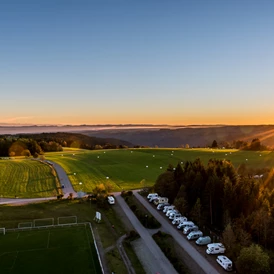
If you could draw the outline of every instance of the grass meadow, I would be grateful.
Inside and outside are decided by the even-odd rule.
[[[113,191],[117,191],[133,189],[137,189],[146,186],[152,186],[159,175],[166,169],[169,164],[176,166],[178,163],[186,161],[193,161],[197,158],[201,159],[206,166],[208,160],[213,158],[230,160],[236,168],[243,162],[249,167],[255,168],[274,167],[274,152],[265,151],[261,152],[220,149],[215,150],[211,149],[132,149],[110,150],[96,150],[90,151],[88,150],[66,149],[62,152],[45,154],[47,160],[55,161],[62,166],[65,170],[76,191],[82,190],[90,193],[96,184],[109,182],[113,186]]]
[[[46,197],[55,196],[57,193],[56,179],[53,173],[51,167],[42,163],[38,161],[34,161],[27,159],[16,159],[4,160],[0,159],[0,193],[1,197],[9,197],[13,198],[16,196],[21,198],[40,197]]]
[[[90,273],[97,274],[102,273],[98,259],[91,232],[88,226],[83,226],[79,227],[44,228],[41,230],[30,230],[24,231],[6,232],[6,235],[0,235],[1,244],[0,249],[0,265],[1,273],[11,274],[28,273],[33,274],[38,273],[42,274],[55,273]]]

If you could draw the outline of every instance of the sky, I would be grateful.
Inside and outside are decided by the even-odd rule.
[[[207,124],[274,124],[274,1],[232,0],[201,1],[167,0],[46,0],[0,0],[0,123],[41,124],[166,124],[174,125]]]

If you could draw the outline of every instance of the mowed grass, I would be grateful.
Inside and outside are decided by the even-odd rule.
[[[179,163],[187,161],[193,161],[199,157],[206,166],[209,159],[213,158],[230,160],[236,168],[244,162],[248,167],[255,168],[274,167],[274,152],[265,151],[261,152],[232,150],[222,149],[132,149],[110,150],[79,150],[66,149],[62,152],[46,154],[46,159],[57,162],[65,169],[73,186],[76,191],[82,190],[86,192],[91,192],[95,185],[108,182],[113,186],[113,191],[117,191],[133,189],[137,189],[146,186],[152,186],[155,182],[158,176],[171,164],[175,166]]]
[[[20,198],[24,198],[45,197],[55,196],[57,193],[56,179],[52,172],[51,167],[42,163],[38,161],[34,161],[29,159],[13,159],[11,160],[0,160],[0,193],[1,197],[10,197],[14,198],[16,196]]]
[[[89,227],[82,226],[78,227],[50,228],[39,230],[20,231],[12,232],[7,232],[6,235],[0,235],[0,239],[1,243],[0,248],[0,265],[1,273],[10,274],[28,273],[32,274],[65,273],[92,273],[96,274],[102,273],[93,241],[92,235]]]

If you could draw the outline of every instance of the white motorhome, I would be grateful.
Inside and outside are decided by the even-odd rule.
[[[163,213],[166,213],[168,210],[173,209],[176,207],[173,205],[169,205],[171,206],[165,206],[163,210]]]
[[[113,196],[108,196],[107,199],[108,199],[108,203],[111,204],[115,204],[115,200]]]
[[[172,212],[169,216],[169,219],[172,220],[176,218],[177,218],[181,217],[181,213],[177,212],[177,214],[175,211],[173,214]]]
[[[179,226],[178,224],[177,229],[181,230],[185,228],[187,226],[194,226],[195,224],[191,221],[184,221],[186,222],[179,223]]]
[[[171,213],[179,213],[178,210],[174,209],[171,209],[166,212],[166,216],[169,217]]]
[[[199,231],[192,231],[194,232],[190,232],[187,236],[188,241],[189,240],[198,239],[198,238],[203,236],[203,232]]]
[[[160,203],[162,204],[158,204],[157,209],[158,210],[162,210],[165,206],[169,206],[171,204],[167,203]]]
[[[187,221],[187,218],[183,216],[182,216],[178,218],[174,218],[172,222],[173,225],[177,224],[178,225],[180,223]]]
[[[208,244],[207,246],[206,253],[209,254],[221,254],[219,253],[223,254],[225,251],[226,250],[223,244],[221,243],[211,243],[213,244]]]
[[[164,203],[167,203],[168,202],[168,198],[166,197],[159,197],[152,202],[156,205]]]
[[[158,197],[158,194],[156,193],[151,193],[149,194],[148,194],[147,198],[148,200],[152,198],[153,197]]]
[[[194,225],[195,226],[188,226],[184,228],[183,233],[184,234],[186,235],[193,231],[198,231],[199,230],[198,226]]]
[[[232,265],[232,261],[225,256],[221,255],[218,255],[216,261],[227,271],[232,271],[233,269]]]
[[[155,196],[154,196],[152,196],[149,200],[150,204],[151,202],[155,202],[153,201],[159,198]]]

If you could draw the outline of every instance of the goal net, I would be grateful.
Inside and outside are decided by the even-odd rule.
[[[21,227],[21,229],[28,228],[32,228],[33,227],[32,222],[21,222],[23,223],[19,223],[18,226],[19,230]]]
[[[45,218],[43,219],[37,219],[33,220],[33,227],[43,227],[54,226],[54,218]]]
[[[66,216],[64,217],[58,217],[57,221],[57,225],[66,225],[77,224],[77,216]]]
[[[5,235],[5,228],[0,228],[0,235]]]

